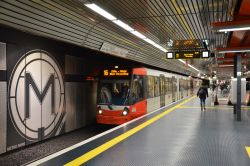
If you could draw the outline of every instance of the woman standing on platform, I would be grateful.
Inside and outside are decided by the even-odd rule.
[[[202,84],[202,85],[199,89],[197,93],[197,95],[200,99],[201,111],[204,109],[205,110],[206,110],[205,105],[205,101],[207,96],[208,98],[208,91],[206,85]]]

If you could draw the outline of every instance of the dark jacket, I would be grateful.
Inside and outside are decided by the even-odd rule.
[[[197,93],[197,96],[200,98],[204,98],[208,97],[208,91],[206,87],[200,87]],[[203,92],[203,93],[202,94],[202,92]]]

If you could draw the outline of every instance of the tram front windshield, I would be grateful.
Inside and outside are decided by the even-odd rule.
[[[127,105],[128,103],[129,91],[129,80],[101,80],[100,82],[99,89],[100,87],[98,101],[99,104],[118,105]]]

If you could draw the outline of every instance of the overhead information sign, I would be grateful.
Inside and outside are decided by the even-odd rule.
[[[106,77],[125,77],[129,76],[129,71],[126,69],[107,69],[103,70],[103,76]]]
[[[196,59],[201,58],[201,55],[199,51],[184,51],[182,52],[175,52],[175,59]]]
[[[178,52],[167,52],[166,54],[166,58],[169,59],[195,59],[206,58],[210,58],[211,56],[211,55],[210,51],[180,51]]]
[[[126,58],[124,57],[127,57],[129,51],[125,49],[119,47],[109,43],[104,42],[100,49],[100,51],[104,51],[103,52],[118,56]]]
[[[173,46],[175,48],[183,48],[181,49],[186,48],[190,48],[188,49],[193,48],[200,48],[204,47],[202,45],[202,41],[197,39],[193,39],[195,40],[178,40],[174,41]]]

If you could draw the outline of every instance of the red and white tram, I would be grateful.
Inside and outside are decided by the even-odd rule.
[[[97,110],[98,108],[97,119],[97,123],[106,124],[121,124],[143,115],[147,113],[163,107],[167,104],[174,102],[188,96],[192,95],[194,91],[199,85],[201,81],[190,77],[150,69],[146,68],[134,68],[130,69],[105,69],[102,74],[99,81],[98,89]]]

